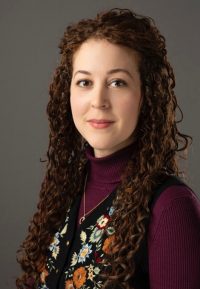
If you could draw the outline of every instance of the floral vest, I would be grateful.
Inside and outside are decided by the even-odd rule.
[[[102,287],[103,281],[98,277],[101,269],[101,262],[105,254],[110,254],[110,244],[114,238],[115,232],[114,228],[110,226],[105,227],[112,216],[114,209],[112,204],[116,191],[114,190],[96,209],[91,212],[78,228],[76,226],[77,220],[77,216],[81,200],[81,196],[80,194],[71,207],[67,212],[66,218],[63,226],[55,235],[53,240],[49,247],[46,266],[42,272],[40,278],[40,283],[37,289],[98,289]],[[147,235],[145,237],[135,257],[136,270],[132,284],[134,289],[149,289],[148,266]],[[185,185],[180,179],[174,176],[168,176],[163,184],[157,188],[150,203],[150,208],[152,208],[156,200],[165,189],[171,185]],[[150,220],[146,219],[146,227],[147,229]]]

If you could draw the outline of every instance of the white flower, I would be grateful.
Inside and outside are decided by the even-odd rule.
[[[91,270],[88,274],[88,280],[89,278],[92,282],[93,281],[94,275],[92,271]]]
[[[84,243],[85,243],[87,236],[85,232],[83,231],[81,231],[80,238],[83,244]]]
[[[60,242],[56,235],[55,236],[52,243],[50,244],[49,249],[50,251],[54,251],[59,244]]]
[[[83,245],[83,246],[79,253],[79,257],[78,262],[79,262],[83,263],[86,259],[87,257],[88,259],[89,255],[92,251],[91,249],[92,245],[91,245],[85,244],[87,245]]]
[[[76,252],[75,251],[72,257],[71,266],[75,266],[78,260],[78,256]]]
[[[104,232],[104,230],[101,230],[100,228],[100,230],[96,227],[93,231],[90,237],[90,240],[88,240],[92,243],[96,243],[95,242],[97,243],[101,238]]]
[[[53,251],[52,252],[52,258],[53,256],[55,260],[56,259],[58,255],[60,250],[59,247],[60,246],[55,246]]]
[[[91,263],[88,268],[88,272],[93,272],[94,267]]]
[[[99,274],[100,270],[98,267],[95,267],[94,270],[94,272],[96,275]]]
[[[66,224],[62,230],[60,234],[63,235],[65,234],[67,230],[68,224]]]

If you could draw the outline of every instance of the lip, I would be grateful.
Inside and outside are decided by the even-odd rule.
[[[100,124],[109,123],[113,123],[113,121],[105,119],[92,119],[88,120],[88,122]]]
[[[112,125],[114,122],[109,120],[103,119],[97,119],[99,120],[95,119],[92,119],[88,121],[93,128],[101,129],[106,128]]]

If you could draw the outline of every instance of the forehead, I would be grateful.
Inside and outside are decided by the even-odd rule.
[[[130,69],[135,67],[136,69],[138,66],[140,57],[138,52],[128,47],[121,45],[112,43],[104,39],[89,39],[82,44],[76,51],[73,56],[73,69],[85,68],[85,66],[91,69],[98,65],[99,69],[103,68],[113,68],[116,66],[125,67]]]

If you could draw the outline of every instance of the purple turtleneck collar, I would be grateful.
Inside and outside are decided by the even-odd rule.
[[[124,171],[128,161],[133,153],[135,147],[134,143],[126,147],[111,154],[107,156],[98,158],[94,156],[94,149],[90,146],[87,147],[85,152],[88,160],[87,167],[87,181],[85,189],[86,201],[86,212],[88,212],[94,208],[118,186],[121,180],[121,176]],[[83,196],[80,204],[78,220],[83,216]],[[79,225],[78,222],[77,220],[77,225]]]
[[[88,163],[88,174],[89,172],[88,178],[88,182],[94,184],[102,184],[110,186],[111,184],[115,184],[120,182],[120,178],[124,169],[125,169],[127,163],[130,158],[130,157],[134,151],[134,145],[133,143],[128,146],[117,151],[107,156],[98,158],[94,156],[94,151],[92,147],[91,146],[87,147],[86,152],[86,156],[89,162]]]

